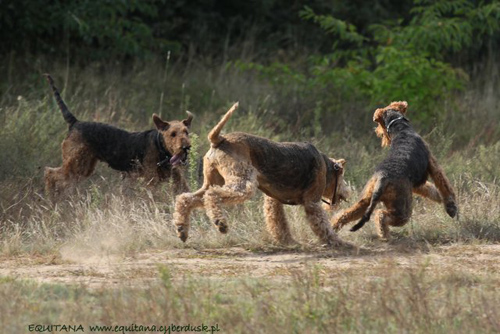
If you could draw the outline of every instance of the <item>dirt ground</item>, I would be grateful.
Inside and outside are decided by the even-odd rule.
[[[358,272],[371,277],[381,275],[390,267],[406,268],[425,264],[429,270],[442,270],[451,269],[478,275],[490,275],[500,273],[500,245],[454,245],[434,247],[430,249],[411,250],[393,245],[381,245],[368,249],[364,248],[355,251],[343,252],[319,249],[318,251],[286,250],[258,252],[236,247],[220,249],[176,249],[144,252],[129,256],[102,255],[98,256],[70,249],[62,250],[60,254],[55,256],[20,257],[0,259],[0,276],[6,276],[18,279],[31,279],[39,282],[73,284],[81,284],[91,287],[111,287],[119,284],[142,285],[146,282],[158,279],[159,266],[166,266],[172,274],[173,279],[180,279],[186,276],[218,279],[237,278],[264,278],[284,280],[290,279],[295,271],[315,266],[330,276],[347,275]]]

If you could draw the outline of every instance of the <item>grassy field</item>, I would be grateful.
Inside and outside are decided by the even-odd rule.
[[[414,124],[429,143],[455,187],[459,197],[460,221],[450,219],[441,206],[416,197],[413,217],[405,227],[392,229],[393,241],[384,244],[376,239],[372,223],[357,233],[342,231],[340,236],[358,246],[355,250],[327,249],[317,244],[300,208],[286,207],[294,236],[301,246],[287,248],[274,244],[265,229],[260,194],[241,207],[229,208],[230,230],[227,235],[218,234],[202,211],[193,214],[190,238],[185,245],[177,239],[171,221],[173,202],[168,183],[152,189],[139,180],[122,180],[118,174],[101,164],[93,176],[61,202],[51,203],[43,192],[43,167],[60,165],[60,145],[67,129],[40,73],[12,78],[1,98],[0,115],[0,299],[0,333],[29,333],[29,324],[50,324],[83,325],[87,333],[90,325],[217,325],[222,333],[272,332],[316,333],[320,332],[365,333],[496,333],[500,331],[500,261],[500,182],[500,136],[498,125],[500,102],[491,89],[479,85],[440,105],[441,111],[431,122]],[[336,105],[320,104],[331,91],[300,99],[280,100],[283,92],[258,78],[224,67],[184,69],[172,63],[166,74],[164,64],[138,65],[125,73],[99,66],[82,69],[40,63],[39,67],[52,73],[69,107],[79,119],[108,122],[133,131],[152,128],[151,115],[155,111],[167,119],[181,119],[187,108],[195,114],[192,132],[198,135],[191,162],[190,182],[193,189],[198,186],[196,163],[207,149],[206,134],[233,101],[239,100],[241,107],[227,126],[227,131],[245,131],[281,141],[310,141],[330,156],[348,159],[346,178],[353,190],[352,204],[375,165],[385,154],[373,132],[371,118],[374,109],[360,101],[339,98]]]

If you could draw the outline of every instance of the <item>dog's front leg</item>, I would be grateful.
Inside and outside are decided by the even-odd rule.
[[[292,236],[290,232],[289,224],[284,211],[283,204],[277,200],[264,194],[264,212],[267,230],[274,238],[277,242],[284,244],[294,244],[296,243]]]
[[[306,212],[306,218],[310,226],[313,231],[319,238],[321,242],[326,244],[330,246],[344,246],[349,245],[342,241],[336,234],[330,225],[328,219],[326,212],[322,208],[320,202],[310,202],[304,204],[305,214]]]
[[[452,186],[441,167],[438,165],[437,161],[434,156],[430,155],[429,162],[429,173],[435,184],[442,198],[444,203],[445,209],[448,215],[453,218],[458,215],[458,208],[456,204],[456,196]]]
[[[413,188],[413,193],[414,193],[425,198],[427,198],[438,203],[442,203],[442,199],[440,194],[437,188],[431,183],[427,181],[425,184],[415,188]]]
[[[205,187],[200,189],[194,193],[184,193],[176,197],[175,206],[175,211],[173,215],[174,223],[179,238],[184,242],[187,240],[189,231],[190,223],[190,215],[193,209],[199,207],[203,207],[203,197],[205,193],[207,188]]]

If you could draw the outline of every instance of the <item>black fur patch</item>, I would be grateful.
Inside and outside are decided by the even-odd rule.
[[[110,167],[116,170],[128,172],[137,169],[143,161],[148,149],[153,148],[156,150],[155,141],[158,131],[154,129],[142,132],[129,132],[107,124],[91,122],[76,122],[70,131],[79,131],[85,141],[99,160],[108,163]]]
[[[376,167],[376,172],[380,171],[392,179],[409,179],[413,187],[417,187],[425,183],[428,177],[429,153],[427,146],[423,140],[413,129],[406,119],[402,119],[395,122],[391,125],[389,134],[392,142],[388,156]],[[389,111],[384,121],[387,125],[393,120],[404,115],[396,111]]]
[[[251,156],[252,164],[258,169],[261,174],[262,181],[273,185],[273,188],[278,189],[283,191],[288,190],[292,191],[308,189],[316,178],[319,169],[323,162],[322,154],[310,143],[290,143],[286,142],[280,143],[271,141],[265,138],[241,133],[234,133],[239,137],[250,147],[259,148],[251,150]]]

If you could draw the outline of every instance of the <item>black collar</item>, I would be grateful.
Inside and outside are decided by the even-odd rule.
[[[155,144],[159,152],[159,161],[157,164],[158,167],[166,167],[171,164],[169,163],[172,156],[169,151],[165,148],[163,139],[160,132],[158,131],[157,130],[157,135],[156,137]]]
[[[333,166],[335,177],[335,182],[334,191],[330,203],[322,198],[321,200],[325,203],[329,205],[329,206],[333,206],[335,203],[335,198],[337,193],[338,181],[341,171],[341,167],[338,163],[334,162],[333,161]]]

